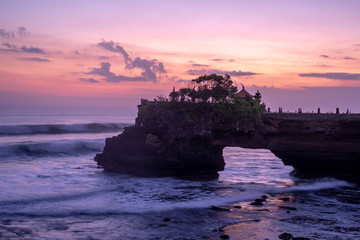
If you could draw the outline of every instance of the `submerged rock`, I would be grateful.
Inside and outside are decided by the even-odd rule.
[[[283,197],[278,199],[281,200],[285,202],[286,202],[290,201],[290,198],[288,197]]]
[[[288,240],[292,240],[293,239],[293,235],[289,233],[283,233],[279,235],[279,239]]]
[[[230,211],[230,209],[219,207],[215,206],[211,206],[210,210],[211,208],[211,210],[220,211]]]
[[[219,237],[222,239],[229,239],[231,237],[225,234],[224,234]]]
[[[166,216],[163,220],[164,222],[168,222],[172,220],[171,219],[167,217]]]
[[[296,207],[286,206],[279,206],[279,209],[288,210],[297,210],[297,208]]]
[[[255,199],[254,201],[249,204],[250,205],[254,205],[259,206],[264,205],[263,202],[267,200],[264,198],[258,198],[260,199]]]

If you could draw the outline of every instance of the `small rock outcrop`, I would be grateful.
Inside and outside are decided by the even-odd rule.
[[[180,102],[151,102],[143,100],[139,108],[138,115],[135,125],[124,129],[122,134],[106,139],[106,143],[103,153],[96,155],[95,161],[106,170],[116,172],[150,177],[171,176],[193,179],[213,179],[218,177],[218,172],[224,169],[225,164],[222,154],[223,147],[234,146],[249,148],[265,148],[270,150],[286,164],[291,165],[298,171],[317,172],[356,173],[360,172],[360,115],[330,114],[314,114],[264,113],[255,107],[232,109],[234,105],[228,104]]]

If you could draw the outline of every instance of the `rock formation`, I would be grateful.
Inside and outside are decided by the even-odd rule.
[[[106,170],[142,176],[171,176],[194,179],[211,179],[219,177],[217,172],[224,169],[225,164],[222,154],[223,147],[234,146],[249,148],[265,148],[270,150],[287,165],[291,165],[298,171],[325,173],[360,173],[360,115],[330,114],[317,114],[261,113],[253,109],[249,112],[243,109],[239,116],[231,115],[230,105],[199,104],[188,102],[154,102],[142,101],[136,121],[135,126],[127,127],[122,134],[106,139],[106,143],[103,153],[96,155],[95,161]]]
[[[298,173],[310,173],[318,175],[323,175],[338,176],[350,174],[357,175],[360,173],[360,115],[332,114],[265,114],[262,121],[263,125],[262,133],[267,150],[268,148],[287,165],[293,166]]]

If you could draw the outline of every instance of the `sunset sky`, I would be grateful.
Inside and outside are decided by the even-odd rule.
[[[222,74],[228,73],[238,85],[244,84],[247,90],[252,94],[259,88],[267,105],[275,109],[280,106],[285,110],[295,111],[299,106],[308,111],[316,111],[318,106],[327,111],[334,111],[336,106],[345,112],[347,107],[354,112],[360,112],[360,0],[294,0],[210,1],[159,1],[90,1],[0,0],[0,105],[75,105],[118,106],[122,108],[135,108],[142,98],[152,99],[158,95],[169,93],[175,85],[177,89],[184,85],[186,80],[190,80],[201,74],[217,73]]]

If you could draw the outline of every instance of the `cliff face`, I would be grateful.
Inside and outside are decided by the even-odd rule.
[[[329,173],[330,175],[360,173],[360,115],[343,115],[335,114],[331,115],[325,114],[267,114],[263,116],[262,135],[266,144],[266,148],[269,149],[287,165],[292,165],[298,172]]]
[[[139,111],[135,126],[126,128],[122,134],[106,139],[106,145],[102,154],[98,154],[95,159],[105,170],[144,176],[173,176],[185,178],[214,178],[218,176],[217,172],[223,170],[225,165],[222,153],[223,148],[227,146],[236,146],[250,148],[268,148],[287,165],[292,165],[296,170],[320,172],[360,172],[360,116],[354,115],[292,114],[260,114],[248,109],[242,110],[240,115],[231,115],[227,104],[218,108],[210,104],[176,103],[165,103],[144,102],[139,107]]]
[[[213,144],[214,134],[219,123],[213,119],[218,119],[213,112],[207,110],[209,106],[203,104],[200,109],[198,104],[184,103],[162,103],[146,102],[139,106],[139,111],[135,126],[129,127],[124,130],[123,134],[106,140],[106,145],[103,153],[96,156],[95,161],[106,170],[133,174],[143,176],[173,176],[185,178],[197,178],[212,179],[218,177],[218,171],[223,170],[225,165],[222,153],[223,146]]]

